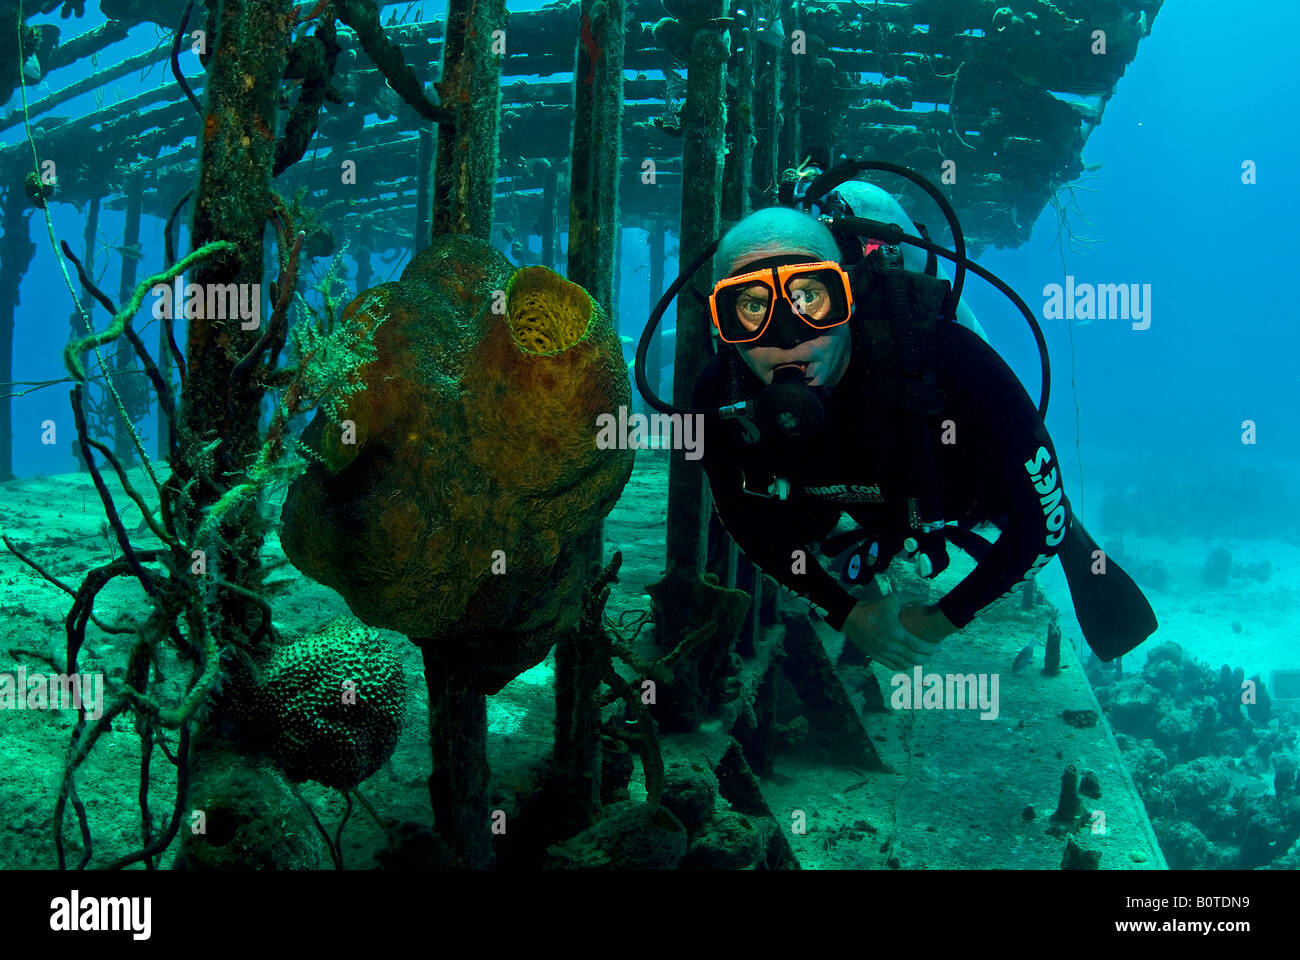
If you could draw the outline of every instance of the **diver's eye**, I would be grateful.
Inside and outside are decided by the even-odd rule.
[[[736,301],[735,310],[738,318],[748,329],[753,330],[764,320],[768,311],[768,297],[769,291],[764,287],[757,287],[752,290],[743,292]]]
[[[790,299],[796,312],[805,315],[811,315],[815,317],[824,311],[828,298],[828,293],[824,285],[815,281],[808,281],[790,289]]]

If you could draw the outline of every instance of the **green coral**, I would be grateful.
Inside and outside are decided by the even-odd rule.
[[[238,696],[234,713],[242,735],[293,782],[312,780],[337,789],[350,789],[374,774],[393,753],[399,737],[404,707],[405,677],[401,663],[381,640],[378,632],[347,616],[329,622],[319,633],[279,646]]]

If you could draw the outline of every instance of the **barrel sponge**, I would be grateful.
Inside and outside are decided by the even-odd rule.
[[[617,500],[631,472],[634,451],[600,444],[599,419],[632,402],[621,343],[609,317],[582,287],[543,267],[516,268],[499,252],[473,237],[454,235],[435,239],[396,280],[358,295],[341,320],[373,334],[374,357],[356,372],[361,388],[345,397],[337,422],[321,409],[301,437],[302,448],[316,454],[285,496],[280,535],[285,554],[302,573],[337,591],[362,623],[403,633],[423,648],[426,673],[456,679],[474,691],[490,695],[545,658],[558,636],[576,627],[592,534]]]
[[[319,632],[282,645],[273,652],[261,670],[245,719],[258,726],[266,755],[293,782],[313,780],[330,787],[348,790],[374,774],[396,749],[403,715],[405,679],[402,665],[381,640],[378,632],[349,617],[338,617]]]

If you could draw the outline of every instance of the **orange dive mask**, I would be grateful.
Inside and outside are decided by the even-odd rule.
[[[778,347],[790,347],[819,336],[824,331],[847,322],[851,313],[853,301],[849,276],[835,261],[808,262],[804,257],[787,255],[755,261],[745,266],[758,268],[718,281],[709,298],[712,321],[722,341],[735,344],[754,342],[768,334]]]

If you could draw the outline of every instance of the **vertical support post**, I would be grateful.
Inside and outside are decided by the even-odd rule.
[[[618,180],[622,150],[621,131],[623,108],[624,0],[581,0],[577,27],[574,90],[574,113],[570,167],[569,233],[567,278],[583,287],[617,325],[614,278],[620,234],[618,219]],[[570,811],[579,827],[591,821],[600,804],[600,728],[599,685],[608,668],[608,652],[592,630],[580,629],[563,642],[571,645],[564,658],[567,677],[557,681],[573,688],[569,717],[557,715],[557,725],[568,724],[571,730],[570,750],[562,754],[557,741],[556,762],[569,784]],[[588,562],[603,566],[603,522],[584,547]]]
[[[782,51],[788,48],[788,37],[782,36],[780,48],[774,51],[756,43],[754,53],[755,87],[754,92],[755,142],[751,178],[758,188],[769,195],[771,204],[775,202],[779,169],[778,147],[782,133],[782,114],[780,108],[780,96],[783,56]]]
[[[729,47],[728,32],[722,22],[727,15],[729,0],[705,0],[693,8],[698,15],[688,68],[686,96],[682,109],[683,169],[682,206],[679,263],[692,261],[718,234],[725,122],[725,73]],[[692,461],[679,454],[670,456],[668,523],[666,542],[668,575],[676,569],[693,578],[703,569],[705,557],[705,504],[703,472],[699,460]],[[690,397],[709,354],[708,332],[698,304],[690,296],[678,299],[673,392],[677,400]],[[702,268],[708,277],[709,264]]]
[[[421,124],[418,135],[417,160],[417,177],[416,216],[414,230],[413,255],[417,255],[427,247],[431,238],[430,225],[430,193],[434,148],[433,129],[427,124]],[[358,285],[358,290],[363,290],[367,287]]]
[[[234,242],[237,254],[207,260],[195,270],[194,281],[205,289],[232,284],[261,287],[270,177],[275,145],[264,131],[276,129],[281,83],[287,63],[291,0],[226,0],[215,17],[216,36],[208,39],[215,52],[209,70],[200,179],[194,207],[191,241],[195,248],[216,240]],[[196,316],[187,326],[187,377],[182,389],[182,416],[192,436],[205,442],[220,438],[215,475],[196,485],[194,510],[203,511],[237,480],[261,446],[259,423],[264,389],[255,382],[232,383],[233,368],[261,336],[261,330],[244,330],[238,317],[225,319]],[[233,508],[220,534],[233,549],[224,552],[219,567],[209,558],[209,569],[218,568],[226,581],[243,584],[247,573],[257,567],[262,537],[259,526],[248,519],[252,504]],[[247,602],[230,590],[222,602],[246,611]],[[222,616],[224,629],[236,629],[237,618]],[[178,479],[182,483],[190,478],[188,467]]]
[[[554,756],[559,785],[567,797],[566,820],[561,829],[565,836],[586,829],[593,822],[601,804],[601,747],[600,710],[597,705],[602,678],[609,659],[594,638],[585,633],[586,623],[558,638],[555,649],[556,681],[556,707]]]
[[[728,133],[730,144],[724,166],[721,218],[727,221],[739,221],[750,211],[750,194],[754,151],[751,146],[754,133],[754,71],[755,67],[754,14],[748,12],[741,21],[744,25],[739,50],[734,50],[729,68],[736,82],[736,94],[728,109]],[[733,35],[733,49],[736,45],[736,39]]]
[[[660,651],[671,650],[689,634],[711,622],[714,626],[709,642],[701,644],[678,663],[675,683],[661,695],[655,717],[666,730],[689,731],[696,729],[710,707],[710,685],[716,670],[728,655],[744,616],[742,597],[705,579],[708,503],[701,461],[686,459],[684,451],[670,451],[665,573],[662,579],[648,587],[656,623],[655,642]],[[715,239],[719,229],[726,115],[726,67],[730,52],[727,19],[729,0],[704,0],[690,7],[695,19],[684,25],[692,32],[685,99],[682,109],[683,163],[680,263],[691,263]],[[673,397],[679,402],[689,397],[709,355],[708,324],[693,297],[678,298],[674,366]],[[700,266],[706,279],[711,273],[708,261]]]
[[[264,273],[264,241],[276,143],[266,132],[276,129],[292,25],[293,0],[225,0],[211,8],[209,46],[213,53],[208,69],[199,181],[193,207],[192,244],[196,248],[218,240],[235,244],[235,253],[206,260],[194,270],[193,281],[205,290],[261,290]],[[187,324],[187,369],[182,385],[181,419],[191,438],[200,443],[218,442],[210,472],[199,458],[180,457],[166,483],[173,496],[193,479],[191,499],[185,506],[187,529],[196,530],[209,509],[228,490],[240,482],[261,448],[260,416],[265,390],[258,375],[235,378],[235,367],[266,331],[244,328],[239,317],[208,317],[203,311]],[[248,589],[257,588],[265,524],[258,522],[259,505],[251,499],[228,510],[213,541],[189,545],[210,552],[206,559],[208,575]],[[217,791],[229,767],[215,759],[222,752],[223,735],[214,716],[197,726],[190,750],[194,761],[186,802],[193,804]],[[212,617],[215,645],[246,647],[262,613],[238,591],[219,591]],[[182,849],[188,855],[203,847],[206,841],[183,830]]]
[[[469,869],[490,868],[494,859],[491,840],[488,790],[489,772],[486,755],[486,697],[465,688],[457,680],[444,678],[429,664],[426,672],[429,700],[428,706],[433,762],[429,783],[435,830],[447,842]]]
[[[143,175],[138,169],[129,176],[126,186],[126,202],[124,231],[122,247],[128,249],[138,247],[142,212]],[[120,395],[127,396],[142,395],[141,384],[129,382],[129,378],[143,375],[143,371],[139,369],[129,344],[122,339],[116,342],[113,364],[113,376]],[[119,416],[114,419],[114,453],[124,467],[135,463],[136,455],[128,424]],[[134,256],[122,254],[117,304],[124,304],[134,292],[139,262]],[[166,419],[161,414],[161,400],[155,403],[159,423],[160,450],[165,454],[167,447],[163,434],[167,428]]]
[[[786,37],[783,41],[783,55],[785,66],[780,98],[783,121],[778,158],[779,169],[784,169],[798,165],[803,160],[800,117],[802,107],[801,86],[801,64],[806,52],[794,52],[793,32],[801,28],[803,8],[799,0],[782,0],[782,19],[786,29]]]
[[[656,217],[651,223],[650,229],[649,272],[649,292],[648,303],[652,308],[663,294],[665,279],[665,243],[666,227],[664,218]],[[662,395],[662,369],[663,321],[655,331],[648,346],[646,364],[647,379],[656,393]],[[642,410],[649,411],[642,400]]]
[[[611,319],[616,333],[623,334],[621,305],[621,282],[623,270],[623,250],[625,235],[624,228],[620,225],[614,229],[614,264],[612,273],[611,312]]]
[[[442,75],[437,87],[441,103],[455,109],[455,131],[440,130],[436,145],[431,235],[468,234],[490,244],[498,155],[500,112],[500,55],[493,48],[504,35],[506,21],[505,0],[450,0],[447,14]]]
[[[172,398],[176,399],[177,386],[173,382],[173,358],[171,350],[169,333],[174,333],[173,321],[159,321],[156,360],[161,378],[171,392]],[[157,450],[156,456],[161,460],[168,458],[170,451],[170,424],[160,414]],[[178,238],[174,237],[175,248],[173,254],[182,249],[184,245]],[[182,228],[180,223],[174,225],[177,232]]]
[[[554,162],[548,161],[544,172],[541,219],[541,264],[555,271],[557,263],[557,197],[558,175]]]
[[[29,238],[28,202],[21,185],[25,167],[16,163],[6,180],[8,184],[3,213],[3,237],[0,241],[0,382],[8,383],[13,381],[13,335],[16,309],[20,301],[20,284],[34,256],[36,248]],[[14,479],[12,447],[13,441],[12,414],[12,399],[6,396],[0,399],[0,482]]]
[[[581,0],[574,83],[574,123],[570,161],[569,236],[566,277],[584,287],[613,319],[615,312],[613,286],[618,230],[618,183],[621,140],[624,29],[623,25],[624,1]]]
[[[733,52],[727,69],[734,81],[735,94],[728,104],[727,131],[730,148],[727,152],[724,166],[720,215],[722,220],[735,222],[743,218],[751,208],[750,194],[752,179],[753,152],[751,146],[753,135],[755,42],[754,37],[755,14],[747,13],[737,22],[741,30],[738,38],[733,30]],[[710,569],[727,588],[735,588],[738,547],[715,516],[709,526],[707,551]]]

